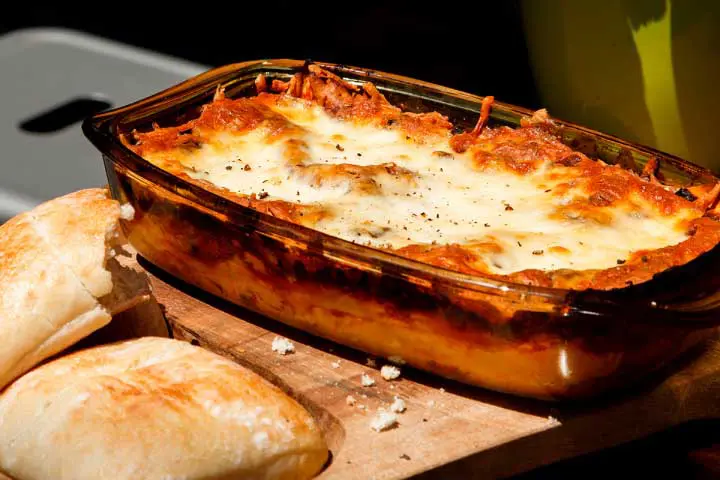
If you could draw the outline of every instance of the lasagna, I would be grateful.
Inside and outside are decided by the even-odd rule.
[[[525,119],[519,127],[487,126],[493,98],[484,97],[479,121],[472,131],[458,131],[449,119],[439,113],[412,113],[390,103],[371,83],[353,84],[312,63],[288,81],[270,80],[261,74],[256,81],[256,96],[229,99],[220,88],[195,118],[179,126],[154,126],[150,131],[133,131],[122,139],[135,153],[163,169],[256,210],[341,238],[450,270],[530,285],[577,289],[612,289],[646,281],[658,272],[685,263],[714,247],[720,239],[720,228],[713,215],[720,184],[682,187],[666,185],[658,179],[658,164],[652,159],[638,172],[591,158],[562,142],[555,125],[543,109]]]

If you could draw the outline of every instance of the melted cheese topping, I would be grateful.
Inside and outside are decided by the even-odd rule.
[[[202,132],[210,141],[195,149],[170,152],[172,160],[185,166],[189,176],[241,194],[259,194],[264,201],[279,200],[304,205],[321,205],[327,214],[310,227],[340,238],[377,247],[396,249],[415,244],[458,244],[471,247],[491,273],[507,274],[527,269],[551,270],[564,269],[604,269],[617,266],[634,251],[655,249],[679,243],[687,238],[685,221],[701,214],[690,207],[667,216],[659,213],[658,207],[637,195],[608,207],[594,207],[592,216],[566,209],[578,198],[587,203],[586,183],[573,168],[558,168],[547,162],[527,174],[519,174],[509,169],[479,168],[469,153],[455,153],[449,145],[450,134],[423,138],[421,142],[407,136],[403,131],[335,119],[318,106],[303,101],[288,99],[271,108],[299,128],[289,135],[277,135],[265,124],[246,132]],[[145,154],[149,161],[168,161],[168,151]],[[361,167],[375,167],[369,174]]]

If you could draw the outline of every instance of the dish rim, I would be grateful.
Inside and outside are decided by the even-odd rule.
[[[284,69],[290,74],[305,65],[306,61],[287,59],[261,59],[228,64],[213,68],[142,99],[89,117],[82,124],[83,134],[102,154],[145,180],[225,217],[235,228],[244,229],[235,219],[253,219],[252,229],[271,236],[283,238],[306,246],[321,245],[317,252],[342,264],[420,280],[475,292],[500,296],[515,294],[524,304],[533,303],[532,311],[555,311],[568,315],[581,296],[585,314],[591,306],[603,306],[600,310],[620,308],[626,309],[631,302],[644,310],[651,309],[653,313],[688,315],[692,302],[679,305],[654,305],[641,293],[641,303],[634,302],[635,292],[653,291],[660,277],[667,272],[691,269],[709,255],[720,256],[720,244],[681,265],[663,270],[644,282],[620,288],[604,290],[593,289],[577,290],[563,288],[534,286],[493,278],[480,274],[466,274],[349,241],[244,206],[192,182],[165,171],[130,150],[119,138],[119,125],[124,121],[136,121],[188,105],[202,97],[211,95],[219,85],[231,85],[243,75]],[[720,177],[708,169],[667,153],[550,116],[554,123],[561,128],[616,145],[620,148],[659,159],[663,165],[669,164],[695,177],[720,181]],[[452,97],[479,106],[484,97],[401,75],[353,66],[318,61],[313,63],[347,79],[343,74],[363,78],[367,81],[386,80],[439,95]],[[520,117],[531,117],[534,111],[523,107],[496,101],[492,112]],[[379,85],[375,86],[383,93],[389,90]],[[467,109],[468,113],[478,114],[475,110]]]

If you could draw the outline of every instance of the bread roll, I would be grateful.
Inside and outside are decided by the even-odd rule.
[[[120,217],[132,215],[132,209],[111,199],[106,189],[89,189],[72,193],[45,203],[28,212],[19,215],[0,226],[0,335],[3,344],[0,350],[0,390],[10,382],[43,360],[63,350],[108,323],[114,313],[131,306],[150,292],[144,275],[121,266],[114,258],[123,239],[118,226]]]
[[[241,366],[218,355],[181,341],[154,337],[138,339],[80,351],[44,364],[13,383],[0,397],[0,469],[17,480],[146,479],[308,479],[317,474],[327,460],[328,450],[320,431],[307,411],[278,388]]]

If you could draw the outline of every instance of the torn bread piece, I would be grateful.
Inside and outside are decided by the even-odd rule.
[[[0,389],[45,359],[62,351],[110,322],[113,314],[126,310],[148,298],[150,290],[146,275],[123,266],[113,258],[122,248],[124,239],[119,227],[122,210],[119,203],[111,199],[106,189],[89,189],[72,193],[47,202],[28,212],[18,215],[0,227],[0,278],[3,288],[0,292],[0,336],[5,344],[0,351]]]
[[[29,480],[54,478],[81,479],[219,479],[242,478],[265,479],[310,479],[321,470],[329,456],[327,444],[318,425],[308,411],[281,390],[253,372],[219,355],[182,341],[156,337],[146,337],[83,350],[52,360],[20,378],[0,395],[0,470],[14,478]]]
[[[105,189],[87,189],[75,192],[42,204],[29,212],[33,219],[37,231],[60,261],[71,268],[86,289],[93,297],[100,298],[111,293],[113,285],[113,275],[106,266],[107,260],[114,257],[122,247],[122,233],[119,227],[119,220],[123,214],[131,220],[134,213],[130,204],[122,208],[120,204],[109,196]]]

